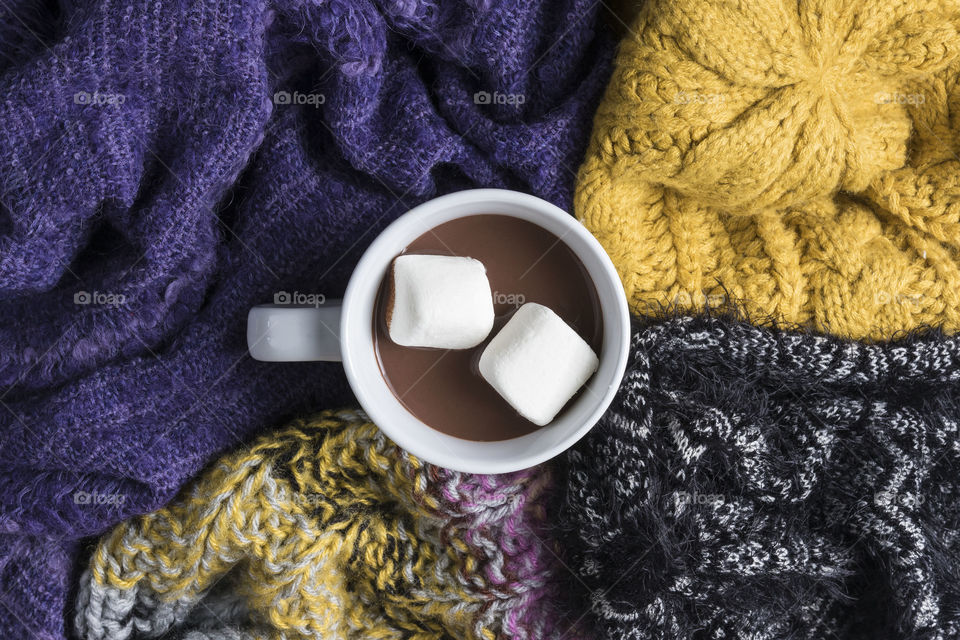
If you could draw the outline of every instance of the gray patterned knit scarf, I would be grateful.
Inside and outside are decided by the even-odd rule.
[[[772,331],[720,318],[681,318],[636,328],[631,365],[615,403],[603,420],[570,454],[556,522],[569,569],[573,607],[591,603],[583,618],[608,638],[753,638],[955,638],[960,636],[960,445],[960,340],[936,335],[885,345],[866,345],[800,333]]]

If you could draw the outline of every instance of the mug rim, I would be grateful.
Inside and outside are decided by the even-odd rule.
[[[575,217],[555,205],[530,194],[503,189],[472,189],[439,196],[413,207],[388,225],[365,251],[350,278],[343,298],[340,331],[342,360],[348,381],[366,415],[395,443],[423,461],[454,470],[473,473],[503,473],[521,470],[549,460],[576,443],[595,425],[614,398],[626,368],[630,335],[629,311],[620,277],[603,247]],[[577,400],[549,424],[517,438],[493,441],[473,441],[451,436],[434,429],[412,414],[392,392],[380,369],[374,341],[374,319],[376,296],[390,263],[415,238],[446,221],[483,213],[516,217],[534,223],[557,236],[578,257],[591,279],[599,300],[604,332],[598,369],[586,386],[589,393],[581,392]]]

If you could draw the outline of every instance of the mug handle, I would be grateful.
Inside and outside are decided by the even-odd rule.
[[[259,305],[249,309],[247,326],[247,342],[249,353],[255,360],[273,362],[318,361],[342,361],[340,342],[340,322],[343,300],[330,300],[319,306],[280,305],[276,304]]]

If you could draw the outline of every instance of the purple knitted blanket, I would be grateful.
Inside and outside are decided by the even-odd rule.
[[[606,33],[600,5],[586,0],[337,0],[270,3],[251,0],[143,0],[45,3],[5,0],[0,5],[0,399],[0,638],[62,638],[81,538],[98,535],[123,518],[156,509],[213,457],[296,412],[339,405],[351,399],[339,364],[266,365],[246,357],[244,336],[246,309],[284,292],[340,296],[356,259],[381,228],[413,205],[439,194],[478,185],[527,190],[567,208],[594,107],[606,80],[614,39]]]

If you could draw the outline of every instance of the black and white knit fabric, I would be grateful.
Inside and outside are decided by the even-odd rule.
[[[941,336],[917,337],[886,345],[867,345],[795,332],[781,332],[714,317],[670,319],[635,329],[628,373],[616,400],[601,423],[570,453],[556,521],[569,573],[571,603],[592,603],[584,619],[602,638],[674,640],[692,638],[943,639],[960,637],[960,446],[960,340]]]

